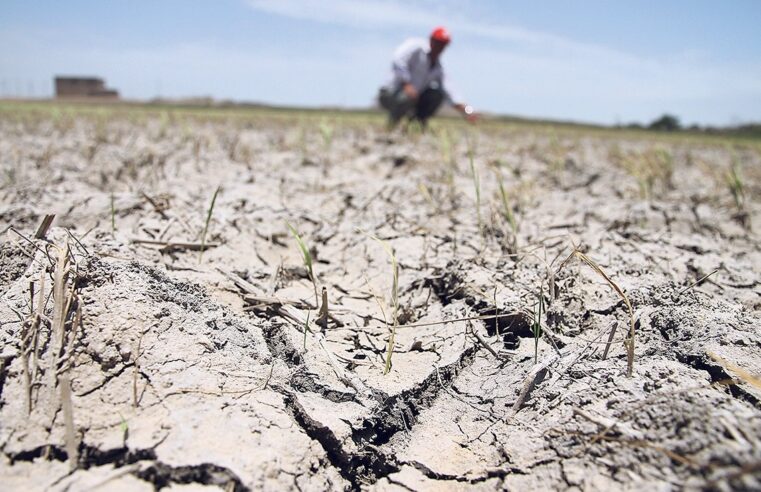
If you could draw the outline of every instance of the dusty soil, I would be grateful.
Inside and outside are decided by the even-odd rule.
[[[0,482],[5,490],[319,490],[580,489],[584,490],[761,489],[761,242],[753,229],[761,226],[761,154],[757,145],[633,134],[490,124],[472,128],[440,121],[426,135],[387,135],[378,119],[251,115],[203,116],[134,112],[16,112],[0,114],[0,165],[2,169],[0,340]],[[597,264],[632,302],[632,318],[622,297],[594,270],[571,254],[575,246]],[[293,224],[312,254],[314,286],[286,223]],[[391,371],[384,375],[389,327],[397,322]],[[41,240],[33,238],[43,215],[56,213],[54,225]],[[393,249],[398,267],[398,303],[394,304],[392,262],[381,241]],[[628,378],[626,339],[634,322],[633,374]],[[319,316],[324,286],[330,316]],[[740,179],[732,194],[728,174],[734,168]],[[216,187],[220,186],[205,235],[205,223]],[[535,353],[534,326],[543,328]],[[537,316],[539,295],[545,310]]]

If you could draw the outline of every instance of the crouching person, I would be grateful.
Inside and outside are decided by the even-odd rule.
[[[408,39],[396,50],[392,65],[393,79],[379,91],[379,103],[388,113],[389,128],[394,128],[405,116],[410,120],[417,120],[424,128],[429,118],[434,114],[445,100],[470,121],[475,121],[477,117],[471,106],[461,102],[457,102],[447,90],[444,84],[444,71],[439,59],[450,41],[450,35],[444,27],[438,27],[432,32],[428,41],[421,39]]]

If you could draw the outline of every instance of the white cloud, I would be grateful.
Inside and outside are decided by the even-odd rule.
[[[323,0],[319,1],[305,0],[246,0],[251,9],[292,18],[355,28],[387,28],[410,27],[418,28],[422,36],[436,25],[445,24],[456,34],[469,34],[493,40],[516,42],[528,47],[541,47],[547,50],[579,53],[615,55],[619,58],[630,58],[630,55],[592,44],[579,42],[549,33],[524,28],[519,26],[497,25],[469,18],[446,3],[438,2],[436,9],[430,3],[426,8],[419,2],[410,1],[403,3],[396,0]]]
[[[416,7],[391,1],[370,0],[366,1],[342,0],[311,1],[297,0],[248,0],[248,4],[254,9],[265,12],[294,18],[353,27],[368,27],[407,26],[433,25],[436,19],[430,12]]]

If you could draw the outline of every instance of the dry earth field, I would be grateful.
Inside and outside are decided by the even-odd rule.
[[[0,109],[1,228],[0,325],[0,482],[3,490],[608,490],[761,489],[761,242],[761,147],[757,142],[486,121],[476,128],[442,118],[425,134],[387,135],[380,116],[258,111],[222,111],[7,104]],[[395,324],[390,370],[385,374],[390,334]],[[56,214],[51,228],[37,231],[46,214]],[[299,233],[311,270],[288,223]]]

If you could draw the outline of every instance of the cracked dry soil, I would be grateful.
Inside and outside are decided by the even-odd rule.
[[[4,490],[536,490],[557,489],[604,490],[761,489],[761,313],[761,244],[753,226],[760,227],[761,157],[758,145],[674,137],[489,123],[473,128],[441,120],[425,135],[387,136],[378,120],[350,116],[323,120],[313,115],[214,115],[117,110],[95,112],[18,109],[0,114],[0,165],[3,169],[0,331],[0,482]],[[64,316],[71,341],[64,351],[53,353],[58,294],[52,294],[58,250],[68,244],[71,251],[71,310]],[[625,304],[598,274],[576,260],[559,267],[575,245],[595,261],[627,295],[634,309],[636,339],[633,375],[627,378],[624,341],[630,321]],[[398,318],[391,372],[383,375],[393,285],[390,260],[370,233],[393,247],[399,265]],[[327,290],[330,319],[319,324],[316,294],[286,221],[294,225],[312,252],[316,285]],[[532,329],[539,292],[546,307],[536,354]],[[32,239],[40,220],[53,212],[57,221],[44,239]],[[734,166],[743,176],[743,189],[732,196],[725,176]],[[221,186],[204,239],[204,222],[216,186]],[[36,329],[29,335],[38,303],[29,286],[44,300]],[[69,410],[61,391],[70,379]],[[505,205],[515,217],[515,231],[506,217]]]

